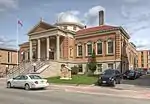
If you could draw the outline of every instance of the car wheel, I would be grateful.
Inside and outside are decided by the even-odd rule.
[[[114,79],[112,86],[115,86],[116,85],[116,81]]]
[[[30,90],[30,88],[29,84],[25,84],[25,88],[24,86],[25,90]]]
[[[121,80],[118,80],[118,84],[121,84]]]
[[[7,88],[11,88],[11,83],[9,81],[7,84]]]

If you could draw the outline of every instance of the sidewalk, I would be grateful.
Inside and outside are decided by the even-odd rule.
[[[50,89],[55,89],[53,90],[57,89],[66,91],[71,92],[83,93],[88,94],[103,95],[111,96],[120,97],[136,98],[146,99],[150,99],[150,90],[135,90],[119,89],[119,87],[102,87],[98,86],[84,85],[79,86],[69,85],[62,85],[54,84],[50,84]]]

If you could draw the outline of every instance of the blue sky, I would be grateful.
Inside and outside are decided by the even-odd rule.
[[[19,27],[19,43],[23,42],[28,41],[27,33],[32,27],[38,23],[41,17],[47,22],[51,24],[54,24],[59,14],[63,12],[71,12],[75,15],[88,26],[97,26],[98,24],[98,11],[102,9],[105,10],[105,23],[107,24],[123,26],[127,31],[131,37],[130,41],[134,42],[140,50],[141,49],[150,49],[150,42],[149,44],[150,39],[149,35],[150,27],[150,0],[138,0],[85,0],[0,0],[0,45],[3,46],[11,47],[15,47],[16,43],[15,41],[16,39],[17,17],[18,18],[23,22],[23,27]]]

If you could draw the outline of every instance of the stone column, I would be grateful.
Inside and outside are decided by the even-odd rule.
[[[61,59],[60,58],[60,36],[58,34],[56,37],[56,49],[57,47],[56,52],[57,50],[56,54],[57,52],[57,60]]]
[[[41,40],[40,39],[36,40],[38,41],[38,53],[37,51],[38,55],[38,60],[40,60],[41,56]]]
[[[46,52],[47,50],[46,54],[47,52],[47,60],[49,60],[49,49],[50,47],[49,46],[50,40],[48,36],[46,40],[47,46]]]
[[[32,49],[32,41],[31,39],[29,43],[30,47],[30,61],[32,61],[32,59],[33,53],[31,52],[33,52]]]

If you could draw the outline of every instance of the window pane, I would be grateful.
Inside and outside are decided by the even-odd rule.
[[[83,72],[82,65],[81,63],[79,66],[78,64],[79,72]]]
[[[80,46],[82,45],[78,46],[78,56],[82,56],[82,46]]]
[[[108,43],[108,53],[113,53],[113,41],[109,42]]]
[[[98,72],[102,72],[102,64],[97,64],[97,68]]]
[[[113,69],[113,64],[108,64],[108,68]]]
[[[102,43],[97,43],[97,54],[102,54]]]
[[[87,45],[88,55],[92,55],[92,44],[89,44]]]

